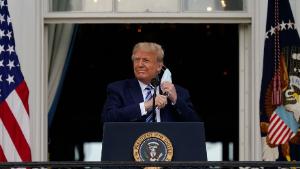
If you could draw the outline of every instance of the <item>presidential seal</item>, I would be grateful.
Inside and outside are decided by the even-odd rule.
[[[157,161],[171,161],[173,156],[173,147],[171,141],[164,135],[158,132],[147,132],[138,137],[134,144],[133,149],[133,154],[135,161],[144,161],[148,162]]]

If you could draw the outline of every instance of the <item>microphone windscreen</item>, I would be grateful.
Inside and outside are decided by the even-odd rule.
[[[159,85],[160,81],[159,83],[159,79],[157,75],[156,77],[151,80],[151,85],[155,86],[154,87]]]

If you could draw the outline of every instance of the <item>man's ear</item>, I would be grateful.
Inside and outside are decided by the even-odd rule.
[[[160,73],[163,67],[163,63],[159,63],[159,65],[157,69],[157,72]]]

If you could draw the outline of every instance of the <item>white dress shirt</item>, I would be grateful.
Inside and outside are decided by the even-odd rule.
[[[139,81],[138,81],[142,92],[143,94],[144,101],[145,101],[146,95],[147,95],[147,91],[144,89],[148,86],[147,85]],[[141,112],[141,114],[142,116],[147,114],[147,112],[145,108],[144,102],[140,102],[142,103],[139,103],[140,108]],[[160,111],[157,107],[156,110],[156,120],[157,122],[161,122],[160,113]],[[156,94],[159,94],[159,90],[157,87]],[[151,92],[152,96],[154,92],[154,89],[152,89]]]

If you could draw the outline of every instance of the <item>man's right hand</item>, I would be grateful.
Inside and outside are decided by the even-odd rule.
[[[162,95],[158,94],[155,99],[155,107],[159,108],[160,109],[165,107],[167,103],[167,96]],[[145,107],[146,112],[147,111],[150,111],[153,107],[153,100],[151,99],[149,100],[144,103]]]

